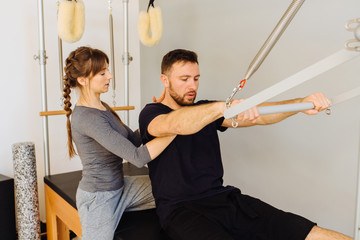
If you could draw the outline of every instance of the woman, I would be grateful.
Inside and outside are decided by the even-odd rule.
[[[64,83],[64,108],[67,113],[68,146],[70,158],[77,154],[73,145],[74,141],[83,166],[82,177],[77,192],[76,201],[82,227],[82,240],[97,239],[113,239],[114,232],[124,211],[130,211],[147,209],[155,207],[154,201],[151,190],[151,185],[148,176],[123,177],[122,162],[124,158],[138,167],[142,167],[161,153],[176,136],[157,138],[145,145],[141,145],[141,138],[138,130],[133,131],[123,124],[117,114],[105,103],[100,100],[100,95],[108,91],[109,85],[112,75],[108,70],[109,60],[105,53],[99,50],[88,47],[81,47],[70,53],[66,61]],[[79,88],[80,95],[77,103],[73,111],[71,110],[70,93],[72,88]]]

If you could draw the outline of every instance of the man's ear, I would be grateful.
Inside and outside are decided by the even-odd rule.
[[[168,88],[169,86],[169,81],[168,77],[164,74],[161,74],[160,78],[165,88]]]
[[[83,77],[78,77],[77,79],[78,83],[82,86],[86,86],[88,82],[87,78]]]

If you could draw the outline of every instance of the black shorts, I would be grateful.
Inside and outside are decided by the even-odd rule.
[[[190,240],[194,239],[199,240],[228,240],[233,239],[250,240],[304,240],[311,230],[316,224],[300,216],[279,210],[260,200],[246,195],[241,194],[240,190],[235,189],[202,199],[179,203],[172,208],[164,223],[164,228],[167,233],[172,239],[177,240],[183,239]]]

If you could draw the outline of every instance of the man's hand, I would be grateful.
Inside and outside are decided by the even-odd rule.
[[[330,106],[331,102],[330,101],[324,94],[320,93],[315,93],[306,97],[301,101],[304,102],[312,102],[314,106],[314,109],[307,110],[301,111],[304,113],[308,115],[315,115],[322,111],[326,109]]]
[[[235,120],[238,122],[249,123],[255,124],[260,115],[259,114],[257,107],[253,107],[253,108],[247,110],[237,115]],[[239,100],[234,100],[231,105],[232,106],[234,106],[246,100],[247,99],[241,99]]]

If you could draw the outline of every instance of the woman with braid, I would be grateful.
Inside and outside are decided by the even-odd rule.
[[[175,136],[157,138],[145,145],[141,145],[141,138],[138,130],[133,131],[123,124],[118,115],[105,103],[100,100],[100,95],[107,92],[112,75],[108,70],[109,60],[105,53],[99,50],[88,47],[80,47],[69,54],[66,60],[64,83],[64,100],[67,119],[68,143],[69,154],[72,158],[76,153],[73,143],[74,142],[83,166],[82,177],[77,190],[76,201],[82,227],[82,240],[88,240],[93,239],[112,240],[117,226],[124,211],[133,211],[154,208],[155,206],[151,190],[151,185],[148,176],[142,176],[124,177],[122,167],[123,158],[127,160],[138,167],[142,167],[156,157],[165,149]],[[79,88],[80,96],[72,112],[70,97],[71,88]]]

